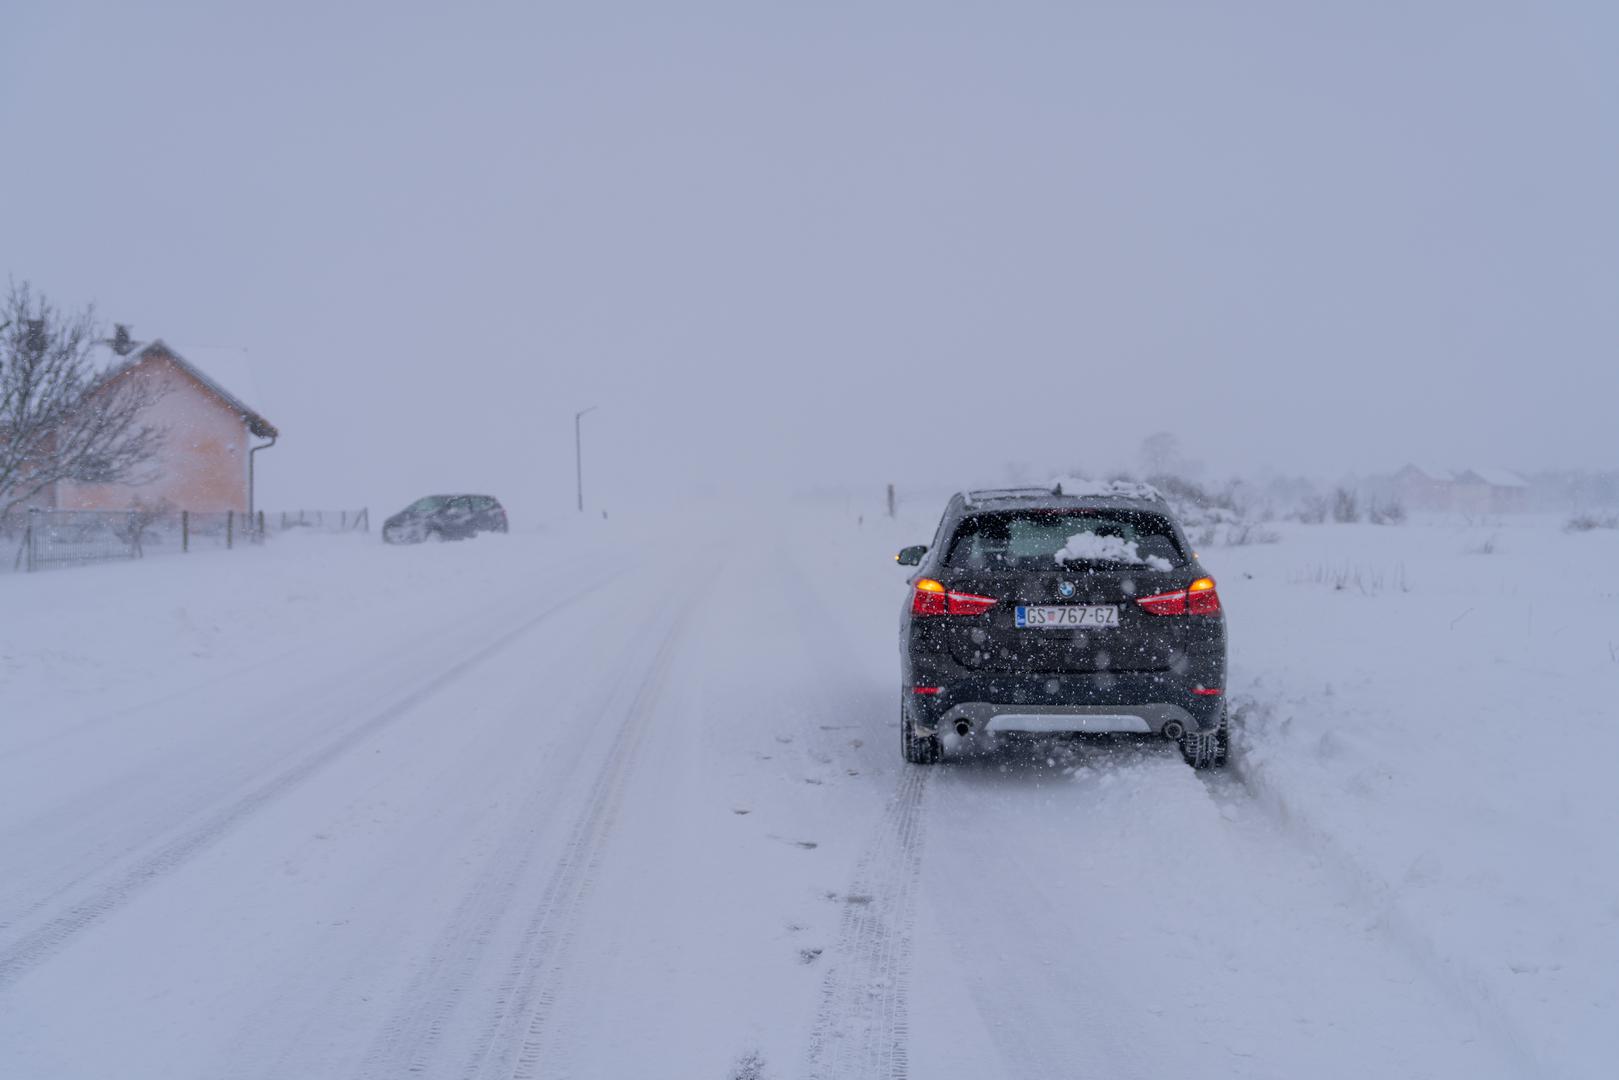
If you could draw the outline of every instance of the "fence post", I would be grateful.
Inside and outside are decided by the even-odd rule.
[[[25,540],[27,572],[34,572],[36,568],[35,546],[36,542],[36,523],[40,512],[38,508],[30,508],[29,512],[28,523],[25,530]]]
[[[360,513],[363,522],[362,529],[367,533],[369,533],[369,516],[368,507],[363,507]]]
[[[183,510],[181,513],[182,535],[182,553],[188,553],[189,549],[189,511]]]
[[[345,509],[340,512],[340,531],[347,531],[347,513]]]
[[[258,518],[257,524],[258,538],[258,542],[262,544],[266,538],[265,517],[264,513],[261,509],[257,514]]]
[[[127,526],[129,537],[129,559],[135,559],[141,557],[140,533],[137,511],[133,510],[127,511]]]
[[[896,493],[894,484],[890,483],[887,486],[887,516],[891,518],[895,517],[896,509]]]
[[[233,546],[234,516],[234,510],[227,510],[227,530],[226,534],[227,542],[227,550],[230,550]]]

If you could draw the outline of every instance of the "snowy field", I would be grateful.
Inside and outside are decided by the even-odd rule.
[[[1034,743],[907,769],[898,757],[896,619],[906,588],[892,551],[932,535],[931,506],[890,522],[804,507],[591,523],[401,550],[362,536],[287,536],[256,550],[61,571],[0,580],[0,1078],[141,1078],[656,1077],[660,1078],[1611,1077],[1619,1057],[1619,707],[1619,532],[1562,533],[1556,520],[1280,528],[1279,544],[1203,551],[1228,610],[1236,717],[1232,769],[1196,775],[1168,745]]]

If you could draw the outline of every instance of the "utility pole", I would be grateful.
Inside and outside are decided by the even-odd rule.
[[[575,417],[576,437],[576,467],[577,505],[578,511],[582,512],[584,508],[582,478],[582,446],[581,421],[583,416],[597,409],[599,407],[593,406],[576,413]]]

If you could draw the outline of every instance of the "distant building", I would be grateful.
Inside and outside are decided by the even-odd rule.
[[[1524,478],[1508,470],[1486,468],[1461,470],[1455,475],[1454,484],[1457,509],[1490,513],[1519,513],[1529,509],[1530,485]]]
[[[1530,485],[1522,476],[1509,470],[1497,468],[1441,469],[1409,463],[1392,477],[1393,493],[1408,509],[1462,513],[1517,513],[1530,509]]]
[[[1413,510],[1449,510],[1450,491],[1453,475],[1451,470],[1408,464],[1393,475],[1394,496],[1406,507]]]
[[[255,439],[274,441],[278,430],[239,396],[251,383],[245,353],[236,350],[188,349],[185,357],[159,339],[148,344],[131,348],[119,341],[127,356],[108,348],[103,358],[108,382],[134,378],[146,380],[155,397],[142,422],[165,432],[161,449],[144,470],[150,478],[141,483],[111,485],[62,481],[45,490],[33,504],[58,509],[122,510],[137,502],[194,511],[250,510],[250,452]]]

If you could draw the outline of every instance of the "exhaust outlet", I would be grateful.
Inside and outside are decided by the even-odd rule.
[[[955,730],[958,736],[967,736],[971,730],[971,721],[967,719],[963,718],[957,720],[955,726]]]
[[[1166,723],[1162,728],[1162,732],[1165,737],[1170,740],[1178,740],[1182,738],[1185,732],[1184,726],[1178,721],[1173,720]]]

